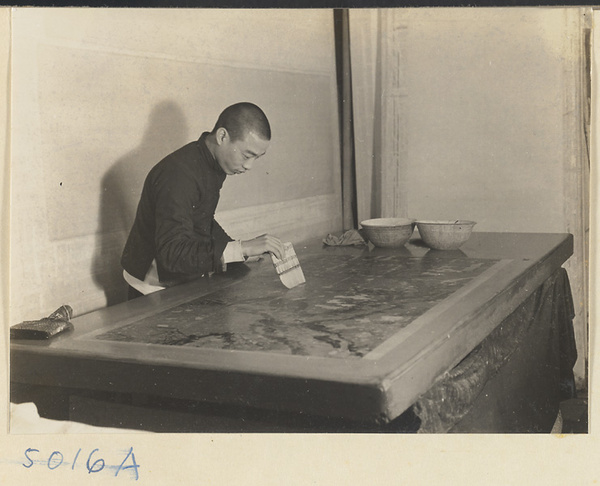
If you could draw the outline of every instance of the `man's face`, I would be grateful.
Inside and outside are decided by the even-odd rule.
[[[251,169],[256,159],[264,155],[269,145],[269,141],[262,139],[251,131],[246,134],[245,139],[237,140],[232,142],[229,133],[225,132],[216,155],[216,160],[227,175],[233,175],[243,173]]]

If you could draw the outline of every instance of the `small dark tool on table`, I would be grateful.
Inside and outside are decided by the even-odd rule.
[[[47,317],[34,321],[25,321],[10,328],[10,337],[14,339],[48,339],[62,332],[73,329],[73,324],[69,321],[74,313],[70,305],[63,305]]]

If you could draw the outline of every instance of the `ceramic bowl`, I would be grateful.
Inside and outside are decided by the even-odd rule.
[[[470,237],[474,226],[477,222],[465,220],[439,221],[423,220],[416,223],[420,236],[427,246],[433,249],[440,250],[453,250],[457,249],[465,243]]]
[[[377,218],[367,220],[360,222],[368,239],[377,247],[390,248],[395,248],[403,246],[408,241],[412,234],[415,226],[415,220],[406,218]]]

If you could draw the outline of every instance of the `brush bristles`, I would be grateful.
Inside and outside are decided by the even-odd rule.
[[[284,252],[283,259],[279,259],[273,255],[271,255],[274,266],[277,273],[279,275],[282,282],[287,288],[292,288],[300,284],[306,282],[299,261],[291,243],[287,241],[284,245]]]
[[[283,260],[278,260],[275,264],[275,268],[278,274],[282,274],[291,270],[300,265],[299,261],[296,255],[287,257]]]

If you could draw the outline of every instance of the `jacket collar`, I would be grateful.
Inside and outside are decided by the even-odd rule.
[[[226,174],[220,166],[208,148],[206,144],[206,139],[210,132],[204,132],[200,137],[196,143],[196,145],[201,155],[204,159],[208,161],[208,164],[211,169],[224,176],[226,176]]]

